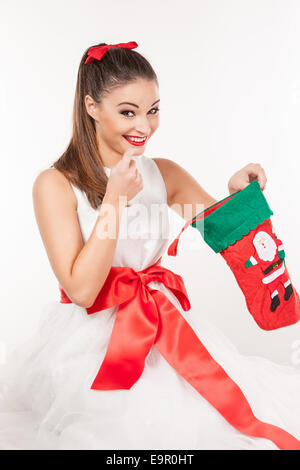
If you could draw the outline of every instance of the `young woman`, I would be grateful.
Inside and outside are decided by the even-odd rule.
[[[198,203],[208,207],[216,202],[187,171],[170,159],[145,157],[147,142],[159,126],[159,91],[157,77],[149,62],[134,49],[138,44],[132,42],[113,45],[99,44],[85,51],[79,66],[73,114],[73,135],[66,151],[52,166],[38,174],[33,187],[33,199],[37,222],[50,263],[59,284],[61,299],[45,307],[37,334],[11,357],[2,376],[2,395],[0,419],[0,449],[265,449],[298,448],[300,435],[300,374],[291,367],[279,366],[263,358],[242,356],[229,341],[200,315],[192,322],[187,311],[188,300],[181,277],[160,266],[159,262],[168,245],[168,206],[188,220],[199,212]],[[211,385],[207,364],[200,355],[185,367],[204,372],[202,380],[208,391],[205,398],[165,358],[157,346],[168,311],[176,308],[184,325],[190,325],[199,344],[204,344],[211,355],[215,376],[223,368],[228,375],[217,387]],[[228,184],[230,194],[243,189],[255,178],[264,189],[266,176],[261,165],[251,163],[233,175]],[[172,351],[173,356],[184,360],[185,349]],[[159,311],[161,323],[152,328],[154,315]],[[165,329],[162,334],[168,335],[173,346],[177,338]],[[185,217],[184,204],[191,204],[191,212]],[[143,342],[136,341],[140,333],[144,334]],[[156,339],[149,348],[148,336]],[[159,206],[159,216],[153,210]]]

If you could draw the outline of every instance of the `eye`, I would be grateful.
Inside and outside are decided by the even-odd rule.
[[[124,115],[126,117],[131,117],[133,116],[129,116],[125,113],[133,113],[134,115],[134,112],[130,110],[125,110],[120,113],[120,114]],[[150,114],[154,115],[159,113],[158,112],[160,109],[157,107],[153,108],[149,111],[155,111],[155,113],[150,112]]]

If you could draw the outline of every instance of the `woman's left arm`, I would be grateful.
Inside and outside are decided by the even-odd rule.
[[[195,216],[218,201],[205,191],[203,187],[197,182],[195,178],[178,164],[171,160],[163,158],[153,158],[159,169],[164,180],[167,192],[167,198],[168,206],[187,221]],[[253,179],[257,179],[262,189],[265,187],[267,179],[264,171],[260,164],[255,164],[251,163],[236,172],[229,180],[228,185],[229,194],[239,191],[245,188]]]

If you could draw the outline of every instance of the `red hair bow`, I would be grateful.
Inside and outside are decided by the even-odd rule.
[[[111,48],[121,48],[133,49],[139,46],[138,45],[135,41],[131,41],[126,43],[113,44],[98,46],[94,46],[89,48],[88,52],[88,56],[84,63],[86,64],[94,60],[94,59],[99,60],[101,60],[105,53]]]

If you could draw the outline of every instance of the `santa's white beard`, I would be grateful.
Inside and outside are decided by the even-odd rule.
[[[264,261],[273,261],[276,254],[276,250],[277,250],[276,244],[272,237],[271,238],[270,234],[264,231],[259,231],[255,236],[253,240],[253,243],[255,247],[257,253],[260,259]]]
[[[264,261],[273,261],[274,258],[276,253],[276,244],[275,247],[269,245],[265,246],[260,245],[257,247],[258,257]]]

